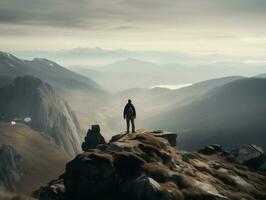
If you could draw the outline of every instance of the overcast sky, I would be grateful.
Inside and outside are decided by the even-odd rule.
[[[0,38],[1,50],[11,51],[20,50],[53,50],[80,47],[99,47],[109,49],[152,50],[161,50],[200,53],[211,53],[263,55],[266,51],[266,0],[261,0],[0,0]]]

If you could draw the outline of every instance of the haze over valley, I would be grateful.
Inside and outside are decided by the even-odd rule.
[[[266,46],[266,0],[260,0],[173,0],[116,0],[112,1],[96,0],[14,0],[0,2],[0,199],[7,200],[87,200],[231,200],[266,200]]]

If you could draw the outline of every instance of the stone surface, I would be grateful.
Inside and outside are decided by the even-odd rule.
[[[259,173],[244,166],[229,162],[220,154],[205,155],[194,152],[179,151],[172,147],[166,139],[157,136],[153,133],[146,131],[138,131],[140,132],[115,136],[109,143],[97,146],[79,155],[73,160],[67,164],[65,172],[62,177],[65,191],[59,194],[45,198],[47,194],[51,194],[51,185],[44,187],[43,191],[48,191],[41,194],[38,198],[44,200],[56,200],[54,199],[67,200],[73,199],[80,200],[86,199],[109,200],[184,200],[237,200],[244,199],[248,200],[261,199],[266,199],[266,174],[262,172]]]
[[[171,146],[174,147],[177,145],[177,134],[172,132],[168,132],[160,130],[144,131],[146,130],[138,130],[137,133],[148,133],[154,135],[155,137],[159,137],[164,139],[168,141]],[[110,142],[116,141],[124,137],[125,135],[126,137],[126,133],[120,133],[122,134],[115,135],[111,138]]]
[[[82,150],[85,151],[89,150],[90,149],[96,148],[96,146],[102,144],[106,144],[104,137],[101,135],[100,130],[100,126],[98,125],[92,125],[91,129],[89,129],[85,138],[85,140],[82,144]]]
[[[245,144],[236,149],[232,150],[232,155],[234,155],[238,163],[243,164],[252,168],[254,168],[258,169],[264,162],[264,152],[262,148],[258,146],[251,144]]]

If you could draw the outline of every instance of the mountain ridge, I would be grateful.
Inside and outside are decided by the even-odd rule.
[[[15,84],[0,88],[1,95],[0,98],[0,110],[2,120],[7,121],[18,120],[24,122],[25,118],[30,118],[30,122],[27,123],[34,129],[49,134],[59,146],[71,155],[74,156],[81,151],[80,147],[83,136],[81,128],[75,115],[65,100],[58,96],[50,85],[41,81],[40,79],[30,76],[26,76],[22,77],[17,77],[14,81]]]
[[[230,146],[238,144],[252,142],[260,145],[265,148],[263,132],[265,131],[265,124],[263,120],[266,114],[265,105],[266,97],[263,91],[266,86],[266,79],[258,78],[246,78],[231,82],[208,92],[204,95],[197,98],[192,102],[180,107],[174,107],[159,116],[155,116],[154,119],[150,119],[150,127],[167,128],[171,131],[178,130],[183,133],[180,140],[183,148],[190,148],[194,149],[213,142],[218,139],[222,144]]]
[[[214,145],[218,151],[206,154],[201,153],[178,150],[170,146],[167,139],[166,139],[155,134],[164,132],[139,130],[135,133],[121,134],[114,136],[110,142],[106,144],[99,143],[95,148],[88,149],[67,164],[64,174],[33,193],[36,198],[43,200],[47,200],[88,199],[88,198],[101,200],[108,199],[120,200],[124,199],[135,200],[192,200],[237,200],[241,199],[254,200],[262,200],[266,198],[265,187],[266,173],[262,171],[255,171],[243,165],[237,164],[229,154],[223,151],[219,145]]]

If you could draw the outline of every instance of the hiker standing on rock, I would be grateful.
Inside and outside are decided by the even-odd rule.
[[[127,129],[127,133],[129,133],[130,125],[131,122],[132,130],[133,134],[135,131],[135,125],[134,120],[136,117],[136,113],[134,105],[132,104],[130,99],[129,98],[128,102],[125,107],[124,110],[123,114],[124,118],[125,120],[126,118]]]

